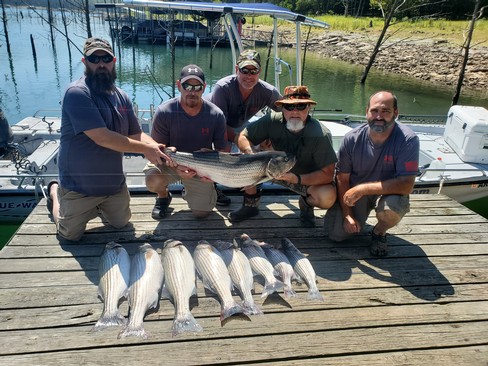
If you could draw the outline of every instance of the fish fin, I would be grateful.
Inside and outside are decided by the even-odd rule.
[[[108,314],[103,314],[97,322],[92,329],[92,331],[99,331],[105,329],[109,327],[118,326],[124,326],[127,324],[127,320],[118,310],[114,313]]]
[[[244,301],[242,305],[245,314],[248,315],[263,315],[263,312],[258,305],[253,302],[248,301]]]
[[[324,302],[325,301],[323,297],[320,293],[318,289],[309,289],[307,297],[308,300],[316,300]]]
[[[175,318],[173,322],[172,329],[172,336],[174,337],[184,332],[202,332],[203,328],[201,326],[196,320],[191,313],[187,313],[186,315],[180,318]]]
[[[284,293],[285,297],[289,298],[298,296],[291,286],[287,285],[285,285],[284,288]]]
[[[230,305],[224,305],[222,308],[220,318],[221,322],[224,322],[224,320],[232,316],[238,315],[240,314],[245,315],[245,312],[242,306],[237,303],[237,302],[233,301]]]
[[[126,326],[126,328],[119,333],[117,337],[119,339],[133,336],[143,338],[143,339],[147,339],[150,335],[150,333],[144,330],[143,324],[139,326],[135,327]]]
[[[261,296],[263,298],[269,295],[274,292],[278,292],[280,290],[285,287],[284,283],[278,280],[274,280],[276,281],[272,283],[266,282],[262,293]]]

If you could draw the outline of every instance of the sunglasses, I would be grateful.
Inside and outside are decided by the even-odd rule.
[[[301,103],[299,104],[282,104],[283,108],[287,110],[288,111],[292,111],[296,109],[299,111],[301,111],[305,110],[308,106],[308,104],[306,103]]]
[[[240,73],[244,74],[248,74],[255,75],[259,73],[260,71],[261,70],[257,68],[251,69],[246,68],[242,67],[244,68],[239,68]]]
[[[181,85],[184,90],[190,92],[194,91],[198,92],[203,90],[204,86],[203,84],[194,85],[187,83],[182,83]]]
[[[85,59],[89,61],[90,63],[97,64],[101,61],[104,63],[110,63],[113,61],[114,57],[110,55],[96,56],[98,55],[92,55],[88,56],[85,56]]]

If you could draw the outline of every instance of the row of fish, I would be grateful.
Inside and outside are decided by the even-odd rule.
[[[316,276],[313,268],[307,258],[297,249],[289,239],[284,238],[280,248],[252,239],[247,234],[243,234],[232,242],[218,241],[212,245],[202,239],[193,251],[193,256],[181,241],[170,239],[164,243],[161,258],[150,244],[143,244],[131,260],[125,249],[121,245],[114,242],[108,243],[101,258],[99,266],[100,281],[99,286],[99,296],[105,304],[102,315],[93,328],[97,330],[112,326],[124,326],[118,337],[137,336],[146,339],[148,335],[143,326],[143,320],[147,311],[157,307],[160,297],[169,299],[174,303],[175,313],[172,328],[173,336],[185,332],[201,332],[202,328],[190,312],[190,297],[196,294],[196,272],[206,288],[218,295],[221,306],[220,318],[221,322],[233,316],[245,317],[264,314],[254,300],[252,291],[255,274],[262,275],[265,281],[261,297],[266,297],[272,293],[283,290],[285,297],[297,296],[291,285],[292,280],[303,281],[309,287],[308,298],[323,301],[316,284]],[[119,301],[127,297],[129,304],[129,321],[118,310]],[[243,304],[236,303],[231,293],[232,287],[237,288]],[[281,281],[274,276],[279,275]]]

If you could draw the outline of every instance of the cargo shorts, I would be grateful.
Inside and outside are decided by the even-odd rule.
[[[58,188],[58,196],[60,205],[59,218],[57,225],[58,234],[63,238],[72,241],[79,241],[84,233],[88,222],[101,214],[106,221],[112,226],[118,229],[122,228],[127,225],[131,217],[130,202],[130,196],[126,185],[124,185],[121,191],[117,194],[106,196],[87,196],[77,192],[66,189],[60,186]]]
[[[182,179],[177,173],[175,168],[171,168],[164,164],[158,165],[157,166],[151,163],[148,163],[143,170],[143,174],[147,175],[152,172],[158,171],[165,176],[167,184],[169,184],[181,182],[185,188],[182,197],[187,202],[190,209],[197,211],[203,211],[207,212],[212,211],[216,204],[217,194],[215,190],[214,183],[201,181],[197,176],[189,179]]]
[[[377,212],[382,212],[386,210],[390,210],[396,213],[402,218],[408,213],[410,208],[409,199],[409,195],[388,195],[382,196],[372,195],[370,196],[363,196],[352,208],[353,214],[363,230],[369,215],[373,209]],[[324,218],[324,227],[330,239],[336,241],[342,241],[354,235],[345,232],[343,226],[343,220],[342,210],[338,201],[329,209],[327,211]]]

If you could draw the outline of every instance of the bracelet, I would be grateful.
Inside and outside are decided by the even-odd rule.
[[[301,175],[297,174],[295,174],[297,178],[297,184],[301,184]]]

